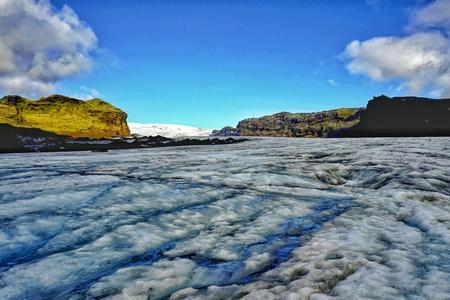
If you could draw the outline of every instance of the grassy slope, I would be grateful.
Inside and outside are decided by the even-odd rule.
[[[126,121],[126,114],[119,109],[99,99],[94,99],[85,101],[57,95],[56,95],[34,101],[28,99],[15,96],[6,96],[0,100],[0,123],[4,123],[19,127],[32,128],[37,128],[54,133],[76,137],[108,137],[120,135],[129,135],[129,131]]]

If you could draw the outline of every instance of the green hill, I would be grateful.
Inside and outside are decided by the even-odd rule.
[[[29,128],[35,128],[62,135],[70,136],[75,138],[82,137],[97,138],[119,136],[128,136],[130,133],[126,120],[127,114],[121,110],[100,99],[94,99],[86,101],[81,100],[59,95],[55,95],[35,100],[31,100],[18,96],[6,96],[0,99],[0,123],[3,123],[18,127]]]

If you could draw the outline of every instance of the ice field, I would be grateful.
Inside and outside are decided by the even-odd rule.
[[[264,138],[233,145],[201,146],[112,151],[105,153],[41,153],[0,155],[0,299],[317,299],[450,299],[450,138],[360,139],[276,139]]]

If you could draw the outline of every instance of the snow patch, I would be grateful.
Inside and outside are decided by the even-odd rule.
[[[210,136],[212,133],[212,129],[206,129],[189,126],[182,125],[166,124],[152,124],[132,123],[128,123],[131,133],[132,134],[136,134],[142,136],[155,136],[160,135],[169,138],[197,137],[201,137]]]

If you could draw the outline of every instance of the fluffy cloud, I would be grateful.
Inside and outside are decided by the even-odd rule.
[[[450,31],[450,0],[438,0],[421,9],[414,15],[413,22],[417,25],[425,27],[438,28],[444,28]]]
[[[48,0],[0,0],[0,90],[6,93],[20,94],[31,97],[39,96],[50,93],[54,88],[55,83],[64,78],[76,75],[89,69],[91,65],[91,53],[96,48],[97,40],[95,34],[89,26],[82,22],[73,10],[66,5],[60,10],[56,10]]]
[[[448,84],[450,88],[450,82],[446,82],[450,73],[448,66],[450,66],[450,47],[448,39],[440,33],[418,33],[405,37],[388,37],[374,38],[363,42],[357,41],[351,42],[347,47],[345,52],[352,60],[347,66],[348,70],[353,74],[364,74],[377,81],[393,79],[403,79],[407,87],[412,91],[417,92],[428,86],[440,86]]]
[[[434,96],[450,96],[450,41],[449,37],[450,21],[450,0],[438,0],[419,10],[412,17],[412,23],[415,29],[410,35],[399,37],[378,37],[364,41],[353,41],[347,45],[344,55],[348,60],[347,69],[353,74],[359,74],[367,76],[375,81],[394,80],[402,81],[400,89],[406,88],[410,91],[416,93],[429,89]]]

